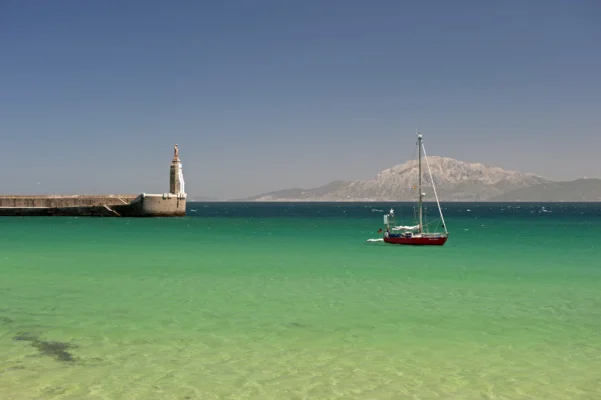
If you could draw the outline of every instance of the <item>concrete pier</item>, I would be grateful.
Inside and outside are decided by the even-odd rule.
[[[0,195],[0,216],[92,216],[115,217],[173,217],[186,215],[186,195],[181,162],[179,158],[179,151],[176,144],[174,150],[174,156],[170,166],[170,189],[168,193],[158,194],[145,194],[134,195],[130,194],[96,195]]]

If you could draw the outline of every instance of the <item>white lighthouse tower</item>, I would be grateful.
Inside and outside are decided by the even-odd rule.
[[[185,188],[185,184],[183,176],[182,168],[182,164],[179,158],[179,153],[178,146],[179,145],[175,144],[174,149],[174,156],[172,162],[170,166],[170,189],[169,193],[177,195],[178,198],[186,198]]]

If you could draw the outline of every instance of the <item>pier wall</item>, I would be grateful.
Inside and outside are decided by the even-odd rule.
[[[0,216],[92,216],[115,217],[136,217],[181,216],[185,215],[186,200],[185,195],[165,194],[144,194],[140,195],[100,195],[46,196],[41,195],[37,196],[17,195],[0,196]]]
[[[185,216],[186,212],[186,197],[173,194],[142,194],[136,198],[128,205],[119,205],[111,208],[123,216],[134,216],[138,217],[149,216]]]
[[[17,207],[22,208],[35,207],[56,208],[75,207],[90,206],[119,205],[130,204],[138,195],[34,195],[30,196],[24,195],[6,195],[0,197],[0,207]]]

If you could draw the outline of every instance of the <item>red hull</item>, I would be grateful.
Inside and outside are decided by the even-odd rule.
[[[384,237],[384,242],[391,244],[408,245],[434,245],[441,246],[445,244],[448,238],[446,235],[441,237]]]

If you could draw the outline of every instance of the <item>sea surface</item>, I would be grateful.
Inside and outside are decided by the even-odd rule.
[[[601,399],[601,204],[526,204],[462,203],[442,205],[450,237],[445,247],[406,247],[366,241],[375,237],[391,204],[343,203],[189,203],[187,217],[147,219],[43,217],[0,217],[0,400],[49,399],[179,399]],[[412,216],[410,205],[393,205],[399,218]]]

